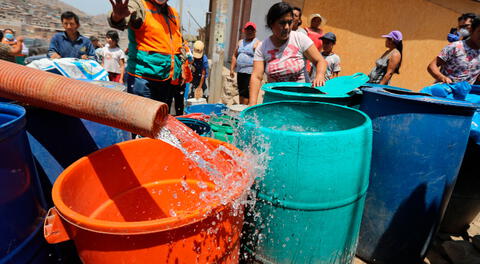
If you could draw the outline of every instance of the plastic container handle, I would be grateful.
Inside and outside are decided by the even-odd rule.
[[[358,81],[363,82],[363,81],[367,82],[369,81],[369,77],[365,74],[360,72],[358,73],[356,73],[352,75],[352,78],[357,80],[358,78]]]
[[[70,240],[71,238],[67,231],[65,224],[62,218],[55,207],[49,209],[44,222],[44,237],[49,244],[55,244]]]

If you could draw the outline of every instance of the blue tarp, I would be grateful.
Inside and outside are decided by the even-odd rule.
[[[461,82],[457,83],[451,84],[440,83],[429,86],[422,89],[420,92],[430,94],[434,96],[459,100],[465,100],[473,103],[478,105],[477,110],[473,117],[470,134],[470,138],[478,145],[480,145],[480,85],[471,85],[466,82]]]

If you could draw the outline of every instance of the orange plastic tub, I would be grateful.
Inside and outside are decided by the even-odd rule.
[[[231,187],[219,191],[230,196],[227,202],[216,199],[206,199],[208,193],[217,187],[207,174],[184,156],[181,151],[162,141],[151,139],[141,139],[117,144],[94,153],[77,161],[69,167],[58,177],[53,188],[52,194],[55,207],[50,210],[44,225],[44,236],[49,243],[57,243],[68,240],[74,240],[78,253],[84,263],[189,263],[238,263],[240,237],[243,221],[243,206],[239,206],[238,200],[244,196],[249,184],[249,177],[244,169],[235,170]],[[238,149],[219,141],[205,138],[210,144],[225,146],[238,155],[242,155]]]

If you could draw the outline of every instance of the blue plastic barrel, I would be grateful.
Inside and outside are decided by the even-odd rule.
[[[194,131],[201,136],[207,137],[211,137],[212,135],[212,130],[209,124],[203,121],[191,118],[181,118],[177,117],[178,120]]]
[[[355,252],[368,182],[371,154],[372,127],[370,119],[360,111],[339,105],[317,102],[283,101],[254,106],[242,112],[240,118],[240,138],[239,147],[249,151],[253,149],[264,154],[265,175],[258,175],[254,187],[257,200],[253,209],[247,210],[242,245],[246,255],[251,255],[256,263],[318,263],[343,264],[352,262]]]
[[[189,106],[185,109],[185,114],[200,113],[202,113],[208,115],[215,115],[219,116],[224,114],[224,113],[228,108],[223,104],[201,104],[197,105],[193,105]]]
[[[47,207],[33,162],[31,153],[25,130],[25,108],[16,105],[0,103],[0,264],[44,263],[48,263],[48,253],[49,247],[43,237],[43,222]]]
[[[385,88],[365,88],[360,109],[373,119],[373,147],[370,185],[367,195],[357,254],[361,258],[370,263],[394,264],[399,263],[421,263],[437,230],[454,186],[466,147],[475,106],[471,103],[428,96]]]

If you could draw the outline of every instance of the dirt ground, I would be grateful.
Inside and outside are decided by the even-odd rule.
[[[466,234],[462,236],[451,236],[444,234],[438,234],[425,260],[425,264],[480,264],[480,213],[471,224]],[[356,258],[353,264],[368,264],[363,261],[357,258]]]

